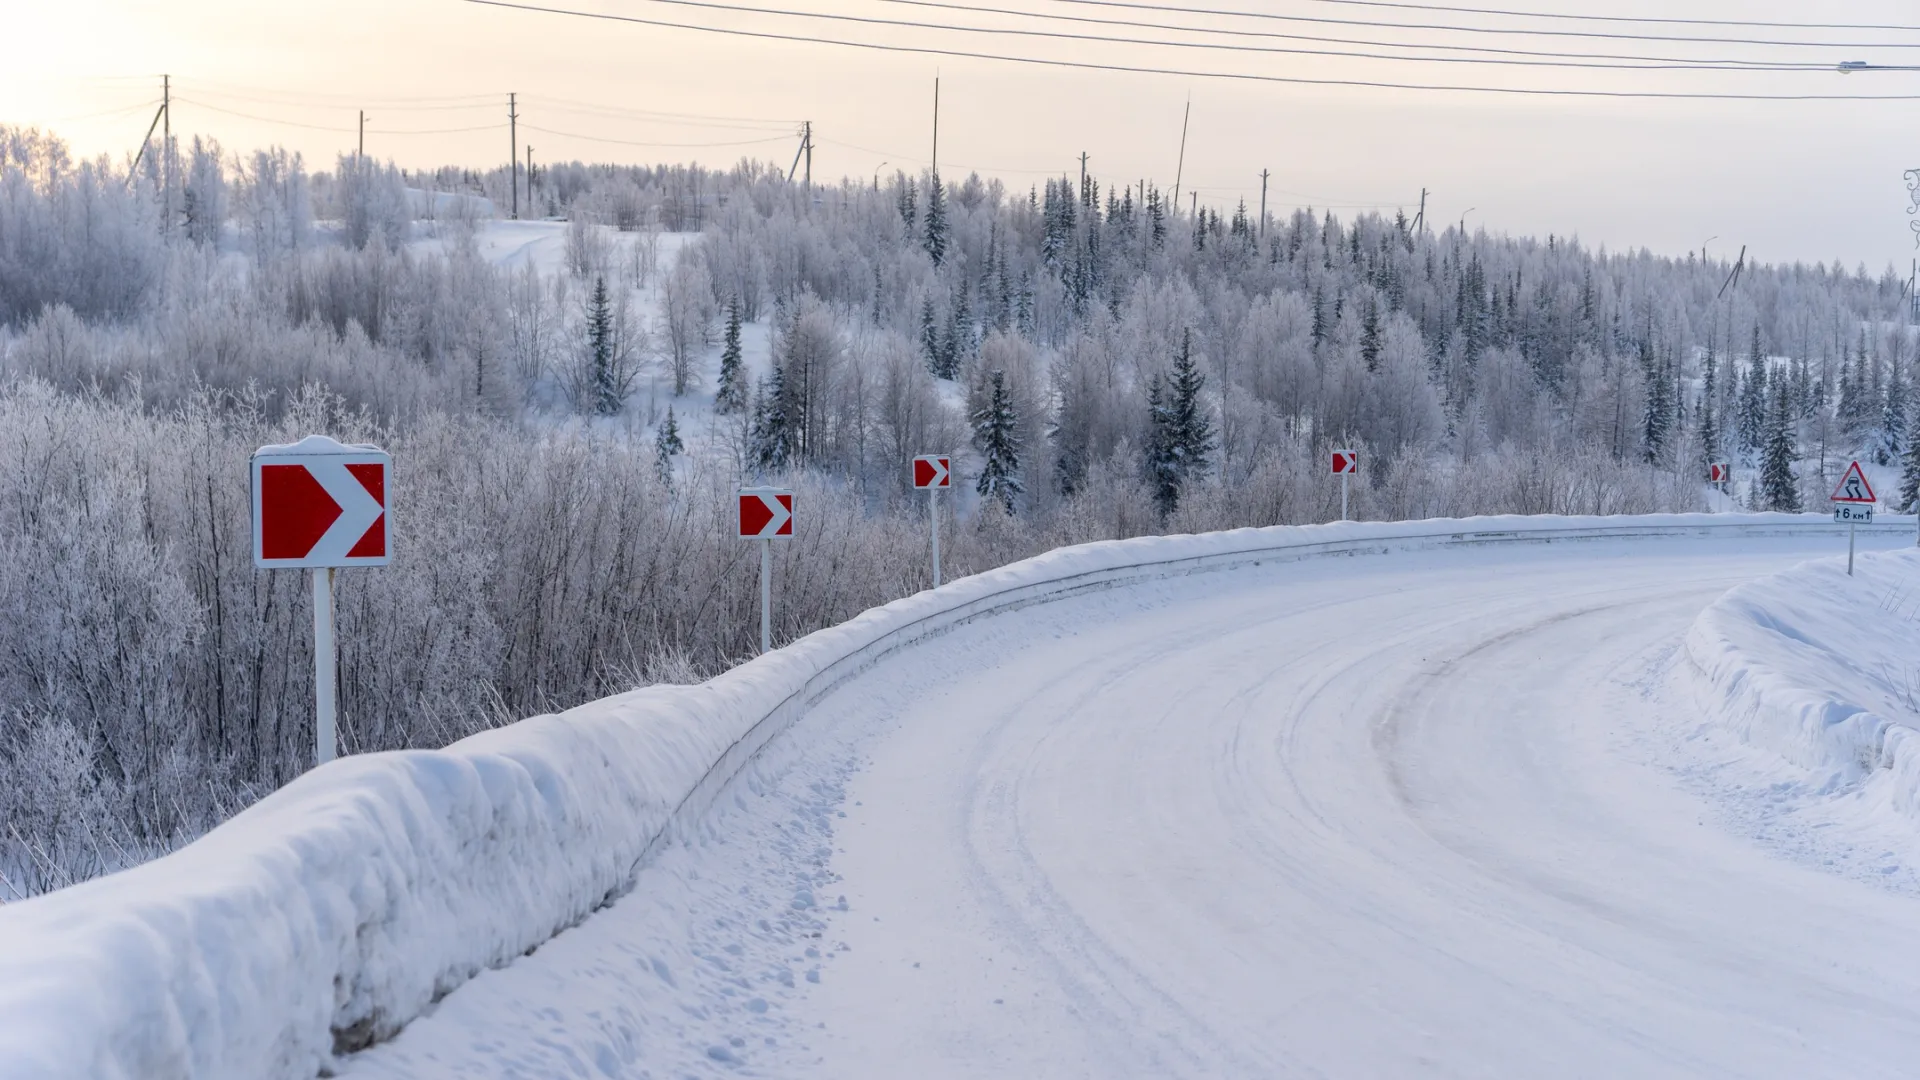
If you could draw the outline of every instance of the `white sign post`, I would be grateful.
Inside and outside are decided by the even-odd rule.
[[[922,455],[913,459],[913,475],[914,487],[928,491],[931,532],[932,576],[933,587],[938,588],[942,583],[938,506],[938,495],[941,490],[951,487],[951,458],[944,455]]]
[[[1857,523],[1864,521],[1870,523],[1872,519],[1872,508],[1876,498],[1858,462],[1852,461],[1830,497],[1831,501],[1840,504],[1836,509],[1835,520],[1849,523],[1848,575],[1852,576],[1855,554],[1855,534]]]
[[[790,489],[763,487],[740,489],[737,494],[738,535],[742,538],[759,540],[761,549],[760,599],[761,605],[760,650],[763,655],[771,650],[771,613],[772,539],[792,538],[794,494]]]
[[[1340,520],[1345,521],[1349,519],[1349,476],[1357,472],[1358,458],[1357,452],[1352,450],[1334,450],[1331,456],[1331,472],[1341,478],[1341,511]]]
[[[260,447],[250,462],[254,565],[259,568],[305,568],[311,571],[314,629],[315,729],[317,765],[331,761],[337,754],[337,674],[332,580],[335,568],[389,564],[387,490],[392,458],[374,446],[348,446],[322,436],[311,436],[295,444]]]

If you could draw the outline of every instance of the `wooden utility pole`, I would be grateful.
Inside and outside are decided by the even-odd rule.
[[[1269,170],[1263,168],[1261,175],[1260,222],[1259,237],[1264,240],[1267,228],[1267,198]]]
[[[1184,167],[1184,153],[1187,140],[1191,109],[1190,96],[1186,105],[1176,175],[1176,184],[1173,194],[1173,214],[1177,216],[1178,199],[1180,193]]]
[[[1423,187],[1421,192],[1420,207],[1411,227],[1411,231],[1417,235],[1424,223],[1424,211],[1429,191]]]
[[[1087,169],[1088,153],[1083,151],[1080,157],[1080,197],[1084,203],[1087,196]]]
[[[517,130],[517,94],[509,93],[510,158],[511,218],[517,220],[519,217],[519,178]]]
[[[938,138],[939,116],[940,78],[936,76],[934,91],[933,107],[932,142],[932,161],[931,166],[933,175],[937,178],[938,172]]]
[[[811,161],[814,144],[812,140],[811,121],[804,122],[804,135],[803,148],[805,159],[805,167],[804,180],[806,192],[811,193]]]
[[[528,208],[530,216],[536,214],[533,191],[534,179],[533,147],[529,145],[525,148],[526,154],[526,180],[528,200]]]
[[[356,157],[357,164],[364,165],[364,144],[366,116],[364,110],[359,110],[358,145]]]

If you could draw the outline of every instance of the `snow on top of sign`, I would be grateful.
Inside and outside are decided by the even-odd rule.
[[[330,437],[316,434],[309,435],[294,443],[261,446],[255,451],[255,455],[287,456],[341,454],[371,452],[380,452],[380,448],[369,444],[344,444]]]

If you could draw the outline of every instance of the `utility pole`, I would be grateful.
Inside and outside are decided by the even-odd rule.
[[[1412,226],[1412,231],[1417,234],[1424,223],[1424,212],[1427,199],[1429,192],[1424,186],[1421,192],[1420,207]]]
[[[534,184],[534,178],[533,147],[529,144],[526,148],[526,180],[528,200],[528,209],[530,215],[536,214],[533,190]]]
[[[1192,203],[1192,215],[1197,221],[1197,191],[1189,192]]]
[[[936,76],[934,91],[933,107],[932,146],[932,161],[931,166],[933,175],[937,178],[938,174],[938,137],[939,117],[940,77]]]
[[[172,221],[172,197],[174,158],[170,132],[171,125],[170,104],[170,75],[163,75],[163,182],[162,231],[163,235],[170,233]]]
[[[1088,153],[1083,151],[1080,157],[1080,188],[1081,198],[1084,203],[1086,198],[1087,188],[1087,169]]]
[[[1267,228],[1267,198],[1269,170],[1263,168],[1261,175],[1260,224],[1259,237],[1264,240]]]
[[[510,158],[511,217],[516,221],[519,217],[519,179],[517,129],[517,94],[509,93]]]
[[[355,163],[363,165],[364,161],[364,144],[366,116],[364,110],[359,110],[358,137],[358,146]]]
[[[805,122],[803,147],[805,158],[805,175],[804,179],[806,192],[811,193],[811,162],[813,147],[811,124],[810,120]]]
[[[1187,140],[1191,109],[1190,95],[1186,105],[1176,175],[1176,183],[1173,195],[1173,212],[1177,217],[1177,209],[1184,167],[1184,153]]]

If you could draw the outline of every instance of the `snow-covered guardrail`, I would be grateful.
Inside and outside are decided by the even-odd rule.
[[[479,734],[442,750],[364,755],[317,768],[180,851],[148,864],[0,910],[0,1076],[18,1078],[312,1077],[343,1054],[391,1035],[464,980],[530,951],[627,890],[652,849],[694,822],[749,760],[819,697],[887,655],[974,619],[1095,589],[1264,561],[1462,545],[1841,531],[1817,515],[1664,515],[1627,518],[1515,517],[1288,527],[1098,543],[1055,551],[876,608],[696,686],[648,688]]]
[[[1920,713],[1920,655],[1913,646],[1920,633],[1920,550],[1863,554],[1852,577],[1839,559],[1813,561],[1734,588],[1698,615],[1685,640],[1686,653],[1699,678],[1700,697],[1708,713],[1749,743],[1771,751],[1809,771],[1813,789],[1834,789],[1885,769],[1886,797],[1900,811],[1920,821],[1920,732],[1913,726]]]

